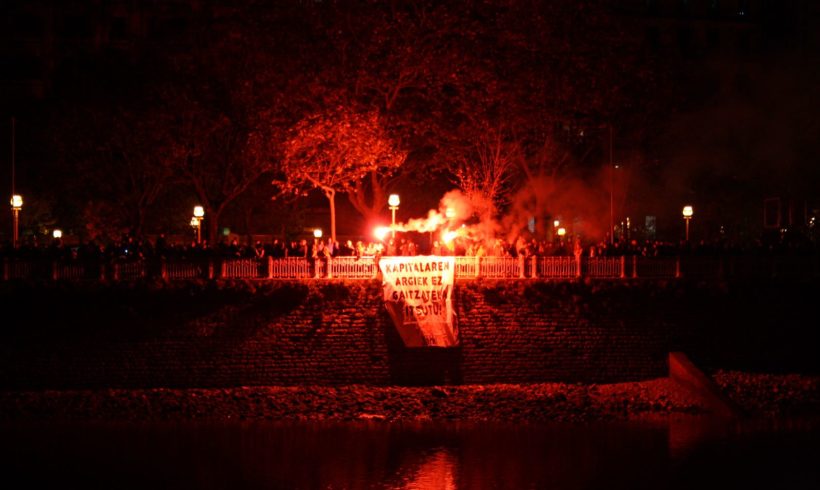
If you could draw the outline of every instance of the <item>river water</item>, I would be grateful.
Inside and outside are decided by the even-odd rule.
[[[681,489],[820,488],[820,452],[818,424],[793,421],[780,423],[727,423],[714,420],[690,417],[672,420],[574,425],[516,425],[493,423],[275,423],[271,422],[179,423],[147,423],[33,422],[0,425],[0,455],[3,480],[22,482],[5,488],[121,488],[416,489]]]

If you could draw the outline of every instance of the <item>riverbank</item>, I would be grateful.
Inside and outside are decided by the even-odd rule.
[[[465,421],[578,422],[602,420],[626,420],[651,416],[707,413],[705,406],[667,377],[640,382],[609,384],[569,384],[563,383],[509,384],[420,387],[379,387],[356,385],[335,387],[319,386],[289,387],[247,387],[204,389],[136,389],[12,391],[0,392],[0,420],[116,420],[139,421],[166,420],[297,420],[320,421],[353,420],[416,421]],[[817,416],[820,412],[820,376],[754,374],[737,372],[718,372],[712,377],[722,391],[750,416],[774,417],[787,416]]]

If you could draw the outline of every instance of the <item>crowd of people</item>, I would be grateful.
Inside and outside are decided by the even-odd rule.
[[[786,236],[772,239],[761,239],[749,244],[741,245],[727,241],[672,242],[659,240],[604,240],[597,242],[582,242],[579,237],[544,240],[521,236],[513,240],[498,238],[486,241],[475,241],[461,236],[450,241],[436,240],[420,244],[411,237],[400,233],[395,237],[387,237],[384,241],[342,240],[307,238],[289,240],[274,238],[266,241],[242,242],[235,238],[212,245],[205,240],[187,242],[169,241],[163,233],[151,239],[129,235],[122,236],[120,240],[103,243],[92,240],[68,245],[58,238],[45,245],[30,238],[15,248],[8,242],[0,246],[0,257],[28,259],[48,258],[54,260],[102,260],[193,259],[210,257],[229,258],[254,258],[259,259],[292,257],[322,259],[344,256],[358,257],[431,255],[531,257],[536,256],[570,256],[603,257],[629,255],[651,257],[695,254],[701,255],[776,254],[813,254],[818,252],[817,244],[807,239],[797,239]]]

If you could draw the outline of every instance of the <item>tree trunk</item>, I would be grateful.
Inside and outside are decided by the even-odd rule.
[[[386,201],[385,196],[385,183],[380,180],[379,175],[377,171],[371,171],[369,176],[371,195],[371,200],[368,202],[366,179],[361,180],[357,182],[353,189],[346,193],[348,200],[359,213],[365,218],[366,222],[371,223],[377,221],[384,206]]]
[[[245,232],[247,239],[247,243],[252,246],[254,245],[253,237],[251,232],[252,226],[252,221],[253,209],[250,205],[248,205],[243,208],[243,218],[245,226]]]
[[[208,241],[211,247],[215,246],[218,231],[218,227],[219,215],[221,214],[221,210],[215,210],[211,209],[206,213],[205,220],[207,224],[208,234]]]
[[[145,220],[146,210],[142,207],[138,207],[137,210],[136,220],[136,224],[134,232],[135,236],[139,237],[143,234]]]
[[[329,201],[330,207],[331,229],[331,238],[335,243],[336,239],[336,227],[335,204],[335,189],[324,189],[325,194]]]

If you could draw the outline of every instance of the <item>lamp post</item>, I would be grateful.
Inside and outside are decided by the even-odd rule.
[[[10,202],[12,208],[13,216],[13,247],[17,248],[19,244],[19,213],[22,208],[23,204],[23,200],[21,195],[14,194],[11,199]]]
[[[614,178],[614,171],[617,167],[613,165],[613,128],[611,124],[608,124],[609,136],[609,156],[610,178],[610,224],[609,228],[610,234],[610,244],[614,244],[614,198],[613,194],[614,184],[613,180]]]
[[[195,233],[195,237],[197,245],[199,242],[199,231],[198,229],[199,225],[199,221],[196,217],[192,217],[190,221],[190,225],[194,231]]]
[[[683,207],[682,214],[685,221],[685,239],[688,243],[689,239],[689,222],[693,215],[693,208],[690,204]]]
[[[392,215],[391,228],[392,237],[395,238],[395,221],[396,211],[400,204],[400,199],[398,194],[390,194],[388,201],[389,206]]]
[[[194,206],[193,213],[193,217],[191,221],[191,226],[196,229],[196,236],[197,244],[201,244],[201,223],[204,218],[204,210],[203,206]]]

